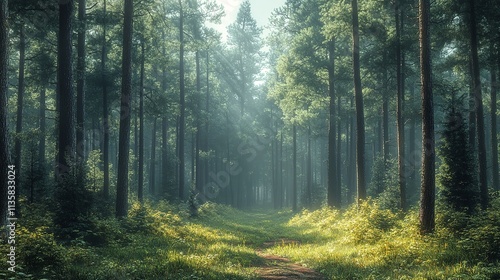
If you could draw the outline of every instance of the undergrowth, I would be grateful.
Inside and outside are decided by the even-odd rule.
[[[313,268],[332,279],[500,279],[500,267],[498,262],[500,249],[500,200],[495,198],[490,209],[472,217],[466,217],[438,209],[437,228],[434,234],[423,237],[418,233],[418,212],[415,208],[406,213],[392,212],[378,205],[377,201],[371,200],[365,201],[359,208],[354,206],[342,211],[334,210],[324,207],[314,211],[305,210],[295,215],[289,210],[279,212],[263,211],[243,212],[226,206],[208,203],[200,207],[197,218],[192,218],[187,205],[173,205],[165,202],[132,204],[128,218],[120,220],[111,218],[93,217],[90,225],[80,232],[75,232],[76,237],[72,242],[61,244],[56,241],[51,225],[52,217],[50,210],[42,205],[32,205],[24,209],[25,216],[19,223],[16,247],[16,273],[8,272],[5,265],[0,274],[0,279],[196,279],[258,279],[256,272],[264,264],[264,260],[256,254],[256,250],[264,250],[270,253],[287,257],[294,261]],[[449,227],[451,219],[461,220],[461,230]],[[275,242],[274,246],[267,248],[262,245],[276,240],[287,240],[291,242]],[[6,253],[7,245],[2,245],[0,249]]]

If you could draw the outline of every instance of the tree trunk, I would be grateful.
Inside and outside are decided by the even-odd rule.
[[[494,66],[491,70],[491,114],[490,112],[491,120],[491,134],[492,156],[492,170],[493,180],[492,182],[494,190],[500,190],[499,181],[499,169],[498,150],[497,127],[497,116],[496,118],[497,110],[497,104],[496,106],[497,98],[497,87],[496,70]]]
[[[168,121],[166,116],[165,115],[162,119],[162,191],[165,196],[168,192],[168,139]]]
[[[157,119],[158,118],[154,117],[152,135],[151,142],[152,140],[151,149],[151,155],[150,176],[150,182],[149,180],[150,185],[149,190],[152,197],[154,197],[155,193],[156,175],[156,141],[157,123]]]
[[[128,173],[129,155],[130,133],[131,103],[132,79],[132,44],[133,22],[133,0],[124,0],[124,17],[123,40],[122,65],[122,77],[121,100],[120,122],[119,137],[119,147],[118,164],[117,185],[116,216],[118,218],[127,216],[128,206]]]
[[[311,129],[309,125],[308,129],[307,140],[307,149],[306,170],[306,178],[307,194],[307,198],[309,206],[312,206],[312,200],[313,186],[312,169],[312,165],[311,144]]]
[[[292,165],[293,163],[292,170],[293,175],[292,190],[292,208],[295,213],[298,209],[297,204],[297,151],[297,137],[296,126],[294,123],[292,132],[293,136],[293,156]]]
[[[102,92],[103,100],[102,107],[103,113],[102,117],[103,123],[102,127],[103,131],[103,146],[102,150],[103,162],[103,176],[104,174],[103,191],[104,198],[106,201],[109,197],[109,130],[108,107],[108,103],[107,88],[106,84],[107,80],[106,75],[106,62],[107,58],[106,41],[106,0],[104,0],[103,33],[102,51],[101,64],[101,72]]]
[[[178,143],[179,147],[178,151],[179,163],[179,176],[178,180],[179,184],[178,188],[179,190],[179,197],[181,200],[185,199],[184,188],[185,190],[185,159],[184,155],[185,119],[185,84],[184,53],[184,14],[182,4],[182,0],[179,0],[180,10],[180,25],[179,29],[180,49],[180,53],[179,57],[180,61],[179,68],[180,66],[180,107],[179,128]]]
[[[202,114],[201,109],[202,107],[201,102],[202,98],[201,91],[201,80],[200,57],[200,52],[196,51],[195,57],[196,63],[196,90],[198,102],[196,106],[197,106],[197,118],[196,123],[197,123],[195,151],[196,175],[195,185],[198,192],[202,193],[203,189],[203,171],[204,167],[202,162],[200,159],[201,137],[202,124],[201,121]]]
[[[336,165],[337,169],[336,175],[337,179],[336,185],[337,183],[337,194],[335,194],[339,196],[339,205],[341,208],[341,200],[342,194],[341,196],[342,184],[342,139],[341,118],[341,97],[339,93],[337,96],[337,114],[338,118],[337,127],[337,151],[336,153],[337,157],[337,161]]]
[[[400,208],[404,211],[406,211],[406,189],[405,166],[404,159],[405,159],[404,136],[403,101],[404,103],[404,84],[403,69],[401,41],[401,17],[400,0],[396,0],[395,14],[396,28],[396,50],[397,94],[397,133],[398,167],[400,198]]]
[[[141,59],[140,74],[139,97],[139,124],[140,128],[139,135],[139,143],[138,152],[139,156],[138,163],[138,199],[141,204],[143,201],[144,179],[144,131],[145,127],[144,126],[144,76],[145,68],[144,70],[145,58],[145,53],[144,38],[141,38]],[[152,155],[155,154],[153,150]]]
[[[8,26],[8,0],[0,0],[0,158],[2,159],[0,162],[0,170],[1,174],[8,174],[8,167],[10,163],[10,159],[8,146],[7,115],[8,74],[7,76],[8,66],[8,47],[9,43],[8,34],[9,33]],[[8,181],[3,178],[0,182],[0,202],[0,226],[5,227],[7,220],[7,203],[3,203],[7,201]]]
[[[69,172],[69,163],[67,160],[74,157],[75,143],[74,132],[75,134],[74,120],[73,89],[72,84],[73,80],[72,73],[72,42],[71,38],[72,28],[73,0],[59,2],[59,23],[58,46],[58,72],[57,91],[59,103],[59,114],[58,119],[59,123],[58,130],[58,163],[56,175],[59,181]]]
[[[328,200],[328,206],[340,209],[341,205],[341,197],[340,186],[336,184],[337,182],[337,177],[341,174],[337,174],[336,157],[336,142],[335,135],[336,137],[335,116],[335,81],[334,77],[335,61],[335,42],[332,40],[328,42],[328,49],[329,63],[328,72],[329,94],[330,99],[329,106],[329,125],[328,148],[328,194],[327,192]]]
[[[86,0],[78,0],[78,38],[77,56],[78,56],[76,73],[77,75],[76,80],[77,84],[76,117],[77,122],[76,125],[76,143],[77,153],[83,164],[83,160],[85,157],[85,128],[84,130],[85,112],[84,104],[85,98],[85,72],[86,62],[85,45],[86,37],[85,39],[86,31]]]
[[[359,32],[358,13],[358,0],[352,0],[352,14],[353,36],[353,60],[354,82],[356,113],[356,125],[357,129],[356,138],[357,148],[356,146],[357,182],[357,199],[358,205],[361,200],[366,199],[365,167],[365,130],[363,100],[361,83],[360,68]]]
[[[430,13],[430,0],[419,0],[419,31],[420,53],[421,98],[422,102],[422,174],[421,187],[420,210],[419,214],[420,222],[420,232],[423,234],[433,233],[435,226],[435,151],[434,118],[433,105],[431,56],[429,23]]]
[[[477,28],[476,25],[475,0],[469,0],[469,14],[470,43],[471,51],[473,81],[472,85],[473,87],[475,106],[476,130],[477,134],[479,167],[479,175],[480,191],[481,205],[482,209],[486,209],[488,206],[488,197],[487,174],[486,149],[485,138],[483,104],[479,65],[478,50]]]
[[[22,166],[22,143],[21,139],[23,118],[23,103],[25,88],[25,50],[26,46],[25,41],[25,31],[24,22],[21,22],[20,33],[20,37],[19,54],[20,52],[19,61],[18,90],[17,105],[17,112],[15,146],[15,166],[17,174],[21,174]],[[16,211],[16,216],[20,218],[20,210],[18,201],[19,195],[15,195]],[[16,188],[19,193],[21,186],[19,178],[16,182]]]

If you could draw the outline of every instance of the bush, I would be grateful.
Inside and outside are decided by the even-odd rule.
[[[346,241],[356,243],[366,243],[373,244],[380,240],[384,233],[389,231],[397,224],[398,218],[391,210],[383,209],[374,201],[370,199],[369,200],[363,201],[359,207],[357,205],[353,205],[343,214],[343,218],[339,221],[338,226],[346,231],[347,233],[345,237]]]
[[[57,270],[59,271],[66,265],[67,261],[65,257],[66,253],[66,249],[55,241],[54,235],[48,232],[48,227],[39,227],[32,231],[30,231],[26,228],[22,227],[19,230],[19,238],[17,243],[19,248],[19,263],[24,264],[26,269],[31,272],[41,274],[45,276],[55,275]]]

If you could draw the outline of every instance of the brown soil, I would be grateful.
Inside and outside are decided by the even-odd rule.
[[[305,279],[325,280],[326,278],[317,272],[311,269],[296,263],[292,263],[289,259],[279,256],[265,253],[259,248],[256,253],[265,260],[265,264],[256,271],[260,279],[266,280],[282,280]],[[265,242],[262,246],[263,249],[279,245],[296,244],[300,244],[300,241],[285,239],[280,239],[278,240]]]

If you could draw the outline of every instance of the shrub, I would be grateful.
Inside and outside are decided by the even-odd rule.
[[[346,241],[356,243],[368,243],[373,244],[380,240],[384,233],[393,228],[397,223],[398,219],[396,214],[389,210],[383,209],[373,200],[370,199],[362,202],[359,206],[353,205],[345,212],[342,219],[338,221],[338,226],[347,232],[345,237]]]

